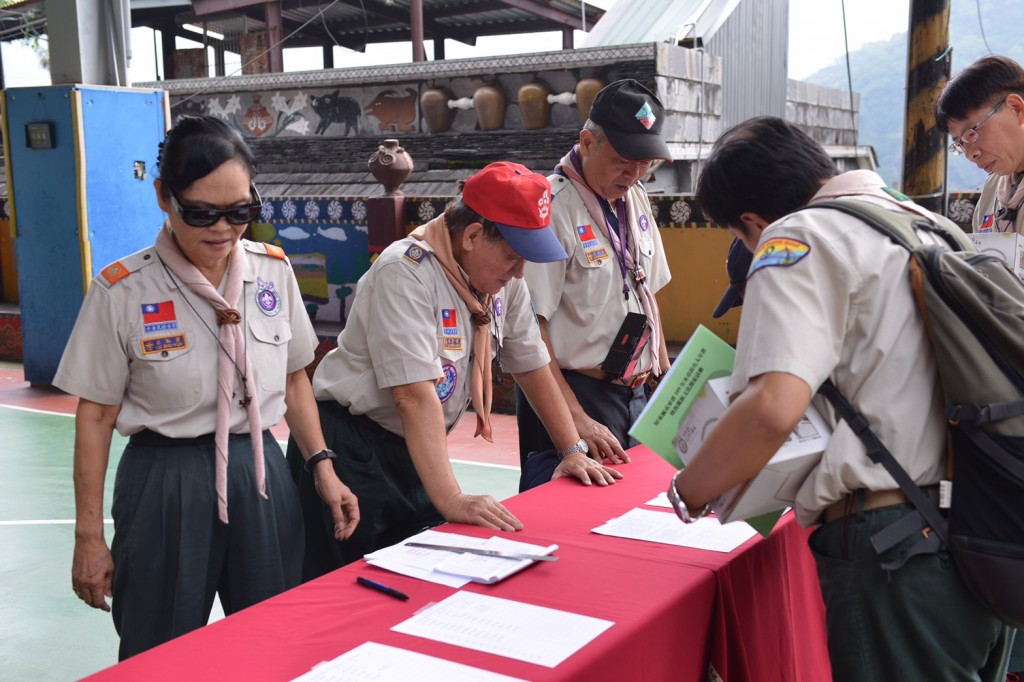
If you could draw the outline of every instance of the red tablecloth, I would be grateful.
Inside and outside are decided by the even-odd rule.
[[[585,487],[568,480],[556,480],[505,502],[526,526],[514,539],[543,545],[558,543],[559,562],[540,563],[496,585],[470,584],[463,589],[614,621],[615,625],[554,669],[393,632],[389,629],[425,606],[451,595],[454,589],[394,574],[358,562],[95,674],[90,680],[288,680],[367,641],[390,645],[529,680],[707,680],[710,665],[725,682],[753,681],[810,682],[831,679],[824,633],[824,614],[813,561],[806,546],[806,532],[787,515],[767,539],[755,538],[730,554],[596,535],[589,530],[646,502],[667,487],[672,468],[641,446],[630,451],[634,462],[621,468],[625,478],[610,488]],[[357,574],[377,579],[411,595],[406,603],[355,585]],[[489,538],[491,530],[453,524],[439,529]]]

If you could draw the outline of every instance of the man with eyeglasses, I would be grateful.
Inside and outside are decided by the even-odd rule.
[[[671,154],[660,133],[666,115],[658,97],[635,79],[612,82],[598,93],[576,143],[549,178],[552,186],[552,226],[569,258],[555,263],[527,263],[525,276],[552,360],[550,366],[584,442],[579,447],[599,461],[607,457],[614,463],[630,461],[624,450],[634,444],[627,431],[647,402],[646,383],[668,369],[669,361],[655,293],[669,282],[671,277],[650,201],[642,183],[657,160],[671,161]],[[517,391],[516,405],[522,464],[532,452],[551,451],[552,443],[524,397]]]
[[[935,113],[938,127],[954,137],[948,151],[963,156],[990,175],[985,182],[973,215],[973,227],[976,232],[1024,232],[1024,181],[1024,68],[1008,57],[991,55],[976,61],[951,79],[936,102]],[[1024,667],[1024,651],[1020,663]]]

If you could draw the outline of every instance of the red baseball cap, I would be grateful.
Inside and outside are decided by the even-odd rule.
[[[533,172],[519,164],[501,161],[490,164],[466,180],[463,188],[462,201],[476,213],[495,224],[504,239],[519,256],[531,262],[549,262],[567,259],[567,253],[550,228],[551,198],[550,184],[545,176]]]

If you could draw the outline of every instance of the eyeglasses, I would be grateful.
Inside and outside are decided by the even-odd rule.
[[[213,226],[223,217],[232,225],[248,225],[262,213],[262,202],[256,187],[251,185],[250,190],[253,203],[222,209],[196,207],[181,203],[173,193],[171,193],[171,203],[177,213],[188,226],[199,228],[207,228]]]
[[[1005,101],[1005,99],[999,102],[974,126],[963,131],[958,140],[954,140],[947,149],[955,155],[961,155],[965,153],[965,145],[977,142],[980,138],[980,134],[979,129],[988,119],[998,111]]]

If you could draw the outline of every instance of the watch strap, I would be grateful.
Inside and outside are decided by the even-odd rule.
[[[303,464],[304,468],[307,473],[312,473],[313,468],[321,461],[325,459],[336,459],[337,456],[335,452],[329,449],[324,449],[314,454],[307,460]]]

